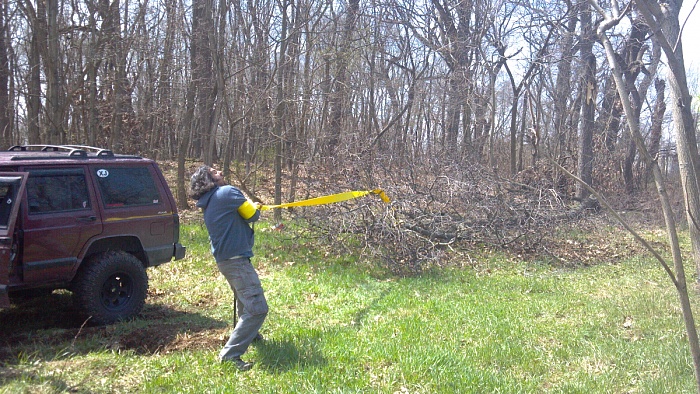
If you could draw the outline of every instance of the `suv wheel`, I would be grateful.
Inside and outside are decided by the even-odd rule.
[[[81,269],[75,279],[72,287],[78,307],[81,311],[85,318],[89,318],[91,324],[104,325],[131,318],[139,313],[144,306],[148,287],[148,279],[145,268],[139,260],[129,253],[112,251],[96,255],[90,258]]]

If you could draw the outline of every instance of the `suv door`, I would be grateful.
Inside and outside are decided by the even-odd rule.
[[[149,163],[108,163],[89,166],[96,183],[103,209],[104,235],[134,237],[139,240],[148,261],[148,267],[172,260],[174,250],[175,235],[177,231],[173,217],[175,208],[168,197],[169,192],[160,181],[160,177],[154,165]]]
[[[16,223],[20,204],[18,201],[20,196],[22,196],[27,182],[27,173],[0,173],[0,308],[6,307],[10,306],[8,291],[10,266],[15,258],[17,249],[14,240],[14,230]]]
[[[60,168],[25,168],[29,175],[27,182],[27,208],[25,212],[23,227],[23,264],[21,272],[24,284],[67,281],[72,279],[81,250],[90,238],[102,232],[101,219],[97,210],[95,196],[87,180],[84,166]]]

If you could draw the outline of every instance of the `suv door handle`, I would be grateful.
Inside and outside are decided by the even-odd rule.
[[[87,222],[96,221],[97,219],[97,217],[93,215],[90,216],[78,217],[77,220],[83,222]]]

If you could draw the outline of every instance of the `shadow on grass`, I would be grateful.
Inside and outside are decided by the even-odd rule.
[[[371,302],[365,306],[357,310],[352,321],[352,325],[355,329],[359,330],[363,326],[365,321],[369,315],[369,312],[375,309],[375,307],[392,291],[391,287],[383,290],[380,294],[373,298]]]
[[[332,333],[325,331],[323,332],[311,332],[297,341],[285,340],[267,340],[253,345],[257,348],[258,358],[257,362],[261,367],[274,372],[281,372],[300,367],[320,367],[326,365],[328,362],[322,354],[319,344],[323,335],[332,335]],[[375,309],[384,298],[392,291],[389,287],[379,294],[367,305],[358,309],[353,318],[353,323],[350,327],[354,330],[359,330],[363,325],[371,310]],[[343,330],[339,327],[336,331]]]
[[[50,295],[18,301],[9,309],[0,310],[0,365],[8,366],[19,362],[24,358],[47,360],[55,360],[74,355],[106,350],[121,351],[132,351],[138,354],[150,354],[191,349],[215,349],[221,345],[219,330],[226,328],[229,324],[197,313],[176,310],[167,305],[151,304],[147,303],[142,312],[136,319],[107,326],[90,326],[80,319],[72,305],[71,294],[58,292]]]
[[[58,393],[86,393],[89,391],[83,390],[79,390],[77,386],[72,386],[65,380],[57,376],[43,377],[34,372],[28,371],[21,371],[18,369],[7,365],[0,368],[0,392],[13,392],[5,386],[14,381],[22,382],[22,385],[31,385],[41,387],[45,392]],[[25,387],[17,389],[17,392],[31,392]]]
[[[254,344],[257,350],[257,364],[263,368],[275,372],[282,372],[299,367],[307,367],[305,366],[317,367],[325,365],[327,362],[318,349],[319,336],[304,338],[299,345],[289,340],[268,340]]]
[[[272,372],[282,372],[296,368],[313,367],[322,367],[329,363],[323,355],[320,344],[323,336],[334,335],[334,332],[348,329],[355,330],[361,329],[369,314],[393,289],[387,288],[373,298],[370,303],[358,309],[354,315],[350,326],[343,328],[336,328],[326,331],[305,330],[292,339],[276,340],[267,340],[253,344],[257,350],[257,362],[259,366]]]

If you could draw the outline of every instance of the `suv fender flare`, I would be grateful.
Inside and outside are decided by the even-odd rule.
[[[94,255],[110,251],[123,251],[133,255],[142,263],[144,267],[148,267],[149,263],[147,255],[146,255],[141,241],[137,236],[124,234],[126,235],[119,235],[103,238],[88,242],[84,252],[82,253],[74,274],[75,275],[85,261],[89,260]]]

